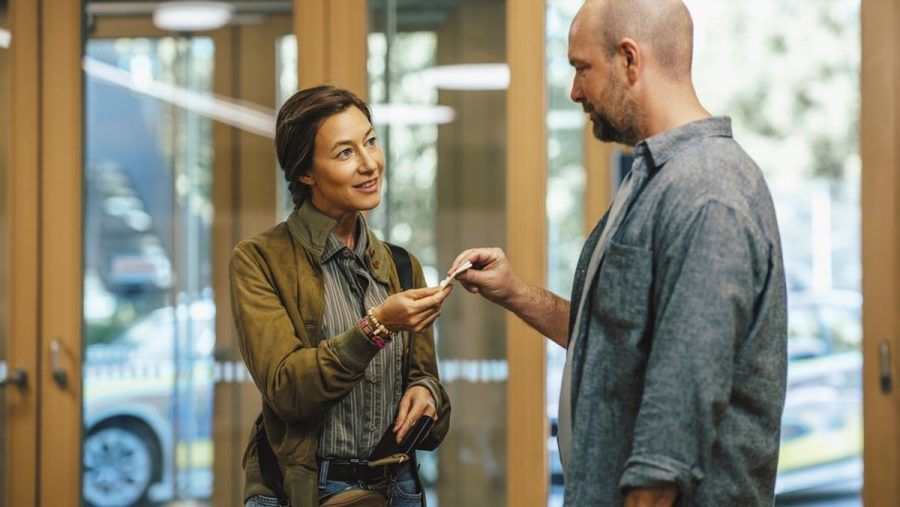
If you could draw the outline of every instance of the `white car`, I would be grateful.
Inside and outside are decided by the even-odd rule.
[[[213,376],[215,333],[215,310],[211,301],[199,301],[189,305],[156,309],[137,321],[111,343],[92,345],[86,351],[84,369],[83,497],[86,504],[96,507],[129,506],[147,501],[156,502],[179,497],[203,498],[210,496],[212,487],[211,452]]]

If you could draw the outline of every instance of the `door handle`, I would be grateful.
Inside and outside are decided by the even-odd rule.
[[[53,339],[50,344],[50,348],[51,356],[50,354],[52,376],[54,380],[60,388],[66,388],[68,383],[68,376],[66,371],[61,365],[59,357],[61,350],[61,345],[59,339]]]
[[[27,386],[27,372],[24,368],[18,367],[13,369],[12,372],[8,372],[5,363],[0,362],[0,388],[5,387],[8,385],[12,385],[23,391]]]
[[[882,392],[886,394],[892,392],[891,356],[890,351],[890,344],[887,340],[883,340],[880,344],[880,385]]]

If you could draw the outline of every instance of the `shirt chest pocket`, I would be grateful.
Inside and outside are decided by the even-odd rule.
[[[594,310],[602,325],[616,329],[630,335],[627,331],[634,330],[641,331],[645,328],[648,318],[652,277],[652,252],[647,249],[614,242],[610,242],[603,258],[594,289],[593,299],[596,303]]]

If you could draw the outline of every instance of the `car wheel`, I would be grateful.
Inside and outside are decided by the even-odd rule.
[[[88,505],[95,507],[129,506],[137,503],[143,499],[152,481],[154,467],[151,437],[145,429],[132,425],[109,425],[93,429],[85,439],[83,445],[83,496]]]

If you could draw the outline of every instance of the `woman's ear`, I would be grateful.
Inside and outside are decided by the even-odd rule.
[[[298,181],[301,183],[311,187],[315,185],[315,181],[313,177],[308,174],[306,174],[298,177]]]

